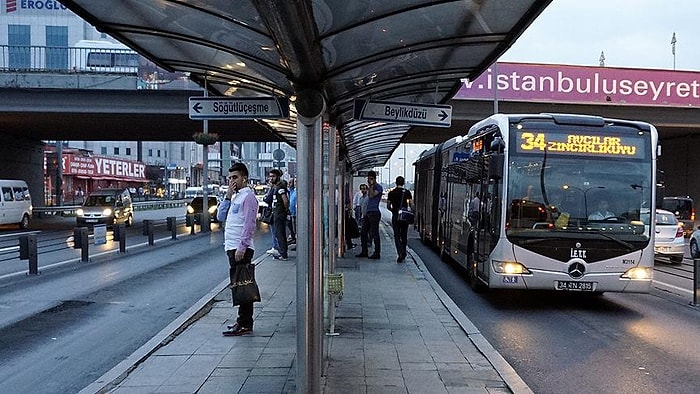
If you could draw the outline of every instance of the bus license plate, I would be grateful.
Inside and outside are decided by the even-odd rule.
[[[594,291],[594,282],[589,282],[567,281],[556,281],[556,290],[577,291]]]

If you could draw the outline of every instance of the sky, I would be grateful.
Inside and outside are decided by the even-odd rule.
[[[603,51],[606,67],[665,69],[672,70],[674,65],[671,42],[674,31],[676,33],[675,66],[677,70],[700,71],[700,0],[554,0],[526,30],[498,61],[505,62],[518,62],[598,66]],[[382,169],[377,168],[382,183],[392,183],[395,177],[404,173],[403,145],[400,145]],[[407,183],[413,180],[413,163],[422,151],[433,146],[430,144],[406,144],[406,175]]]
[[[700,37],[700,1],[694,0],[554,0],[526,30],[499,60],[507,62],[527,62],[598,66],[602,50],[605,56],[605,66],[618,67],[673,69],[672,36],[676,32],[676,69],[700,71],[700,53],[697,41]]]

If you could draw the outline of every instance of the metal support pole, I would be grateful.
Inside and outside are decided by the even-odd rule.
[[[168,229],[171,233],[171,239],[176,241],[177,237],[177,218],[175,217],[168,217],[167,219]]]
[[[700,306],[699,302],[700,298],[700,259],[694,259],[693,281],[694,285],[693,292],[693,306]]]
[[[336,163],[337,159],[336,150],[336,128],[331,126],[324,135],[327,139],[328,155],[328,159],[327,186],[329,191],[328,206],[329,218],[327,239],[329,240],[328,255],[328,273],[335,273],[336,257],[339,253],[340,249],[339,245],[344,242],[339,237],[342,233],[338,231],[338,222],[336,214],[338,207],[343,205],[344,195],[340,189],[336,179]]]
[[[296,375],[297,391],[301,393],[321,393],[322,327],[322,261],[323,244],[329,241],[320,242],[323,238],[323,188],[321,182],[323,176],[322,147],[322,126],[320,116],[305,124],[300,119],[297,123],[298,180],[297,185],[298,201],[297,274],[296,278],[297,284],[297,368]]]

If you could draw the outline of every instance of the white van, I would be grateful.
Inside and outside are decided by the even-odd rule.
[[[33,208],[31,203],[31,199],[28,186],[26,182],[22,180],[0,180],[0,224],[18,224],[21,229],[28,228]]]

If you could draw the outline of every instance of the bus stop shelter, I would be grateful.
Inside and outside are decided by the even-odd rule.
[[[62,0],[63,4],[102,31],[117,39],[167,70],[186,72],[212,96],[285,98],[291,101],[288,118],[251,120],[298,149],[298,211],[308,213],[298,215],[297,276],[297,387],[300,392],[320,392],[323,350],[323,274],[333,270],[335,215],[329,215],[326,223],[330,233],[324,234],[324,208],[335,213],[334,199],[323,197],[344,183],[346,174],[384,165],[411,127],[407,124],[358,120],[353,108],[357,99],[421,105],[444,104],[456,93],[463,79],[474,79],[503,54],[552,0],[471,0],[441,1],[245,0],[234,2],[224,0],[194,1],[168,0]]]

